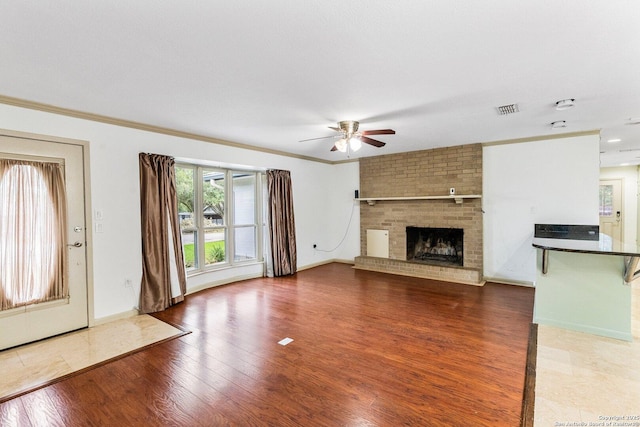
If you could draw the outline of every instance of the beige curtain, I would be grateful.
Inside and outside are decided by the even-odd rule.
[[[149,313],[161,311],[183,300],[186,292],[186,276],[179,224],[174,159],[163,155],[139,153],[140,175],[142,243],[143,272],[142,276],[139,309],[140,313]]]
[[[66,298],[69,294],[67,279],[66,252],[66,197],[63,166],[57,163],[24,161],[20,160],[0,159],[0,311],[32,304]]]
[[[269,227],[271,252],[273,263],[273,272],[275,277],[294,274],[297,268],[297,256],[292,187],[290,172],[283,170],[267,170],[267,183],[269,198],[268,208],[269,214]]]

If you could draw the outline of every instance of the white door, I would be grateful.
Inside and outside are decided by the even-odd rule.
[[[622,193],[622,181],[619,179],[614,179],[610,180],[600,180],[599,200],[600,232],[613,238],[613,250],[621,250],[623,241],[622,234],[623,230]]]
[[[15,346],[88,326],[87,278],[84,182],[84,147],[78,144],[54,142],[28,137],[19,137],[7,132],[0,131],[0,157],[40,161],[64,161],[65,181],[67,200],[68,223],[67,237],[69,245],[66,249],[68,253],[68,269],[69,299],[47,302],[0,312],[0,349]]]

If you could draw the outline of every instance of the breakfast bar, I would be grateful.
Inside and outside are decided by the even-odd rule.
[[[628,283],[637,277],[640,254],[637,247],[626,247],[616,250],[610,237],[597,232],[597,226],[555,226],[537,224],[533,245],[537,250],[536,287],[534,310],[534,323],[544,324],[619,339],[631,341],[631,287]]]

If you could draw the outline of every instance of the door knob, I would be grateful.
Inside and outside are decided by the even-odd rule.
[[[68,244],[67,246],[72,247],[82,247],[83,245],[83,243],[78,241],[72,244]]]

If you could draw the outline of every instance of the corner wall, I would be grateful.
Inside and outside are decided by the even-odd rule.
[[[487,146],[483,147],[484,169],[483,187],[484,231],[484,275],[486,279],[511,283],[534,284],[536,279],[536,250],[532,246],[534,223],[577,224],[597,225],[599,221],[598,210],[599,175],[599,134],[590,135]]]

